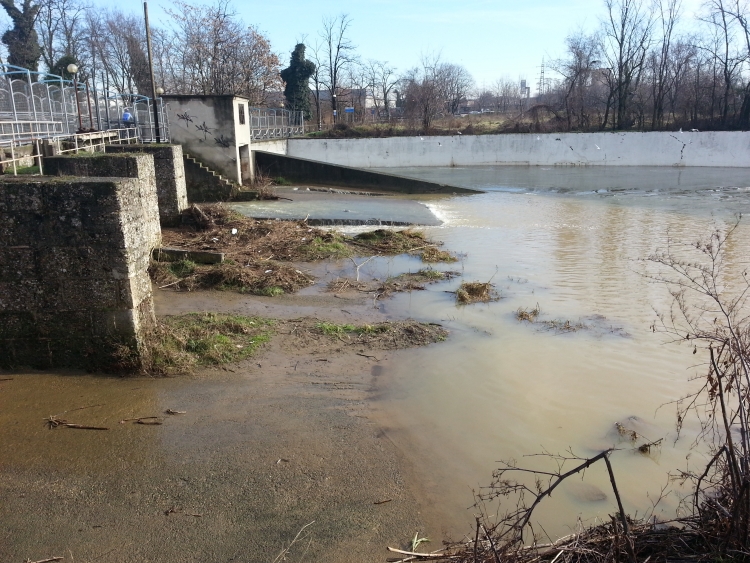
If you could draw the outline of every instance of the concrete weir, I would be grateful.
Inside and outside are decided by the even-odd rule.
[[[344,166],[362,168],[470,166],[485,165],[595,166],[746,167],[750,164],[750,132],[729,131],[695,132],[681,130],[673,132],[626,132],[472,135],[343,139],[291,139],[287,141],[286,154],[291,157],[308,159]]]
[[[115,357],[125,348],[136,365],[145,345],[145,334],[155,321],[151,285],[147,270],[152,249],[160,243],[161,234],[155,183],[141,178],[102,178],[4,177],[0,180],[0,367],[31,366],[37,368],[65,367],[91,369],[112,369]]]
[[[254,152],[256,169],[261,173],[271,177],[282,177],[293,182],[312,185],[331,186],[412,194],[463,194],[481,193],[475,190],[431,182],[390,174],[354,168],[256,150]]]

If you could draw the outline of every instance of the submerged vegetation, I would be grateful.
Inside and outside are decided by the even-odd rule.
[[[462,305],[480,302],[486,303],[492,301],[500,300],[500,296],[495,289],[495,286],[489,282],[463,282],[456,292],[456,299],[457,303]]]
[[[394,276],[381,281],[375,280],[365,282],[350,278],[339,278],[329,283],[328,290],[335,293],[341,293],[347,291],[355,291],[374,294],[376,299],[384,298],[396,293],[417,290],[425,290],[425,285],[451,279],[459,275],[456,271],[441,271],[430,268],[424,268],[414,272],[409,272]]]
[[[576,332],[588,328],[588,326],[580,320],[578,321],[572,321],[565,319],[552,319],[548,320],[540,319],[541,309],[538,303],[533,309],[525,308],[518,308],[515,313],[515,317],[518,321],[532,324],[536,324],[550,330],[561,333],[568,332]],[[614,328],[611,332],[615,332]]]

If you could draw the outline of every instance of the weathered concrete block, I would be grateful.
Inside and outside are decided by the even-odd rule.
[[[181,145],[106,145],[106,154],[145,153],[153,157],[159,207],[160,219],[162,226],[174,226],[179,225],[181,218],[181,212],[188,207],[188,201],[183,160],[183,154]]]
[[[5,202],[4,212],[0,214],[0,367],[27,365],[40,368],[65,367],[109,369],[122,344],[132,349],[136,361],[145,350],[145,336],[155,321],[150,282],[147,271],[151,251],[159,243],[160,233],[154,181],[146,178],[0,178],[0,201]],[[32,213],[25,207],[30,201],[34,206]],[[150,159],[139,154],[138,159]]]

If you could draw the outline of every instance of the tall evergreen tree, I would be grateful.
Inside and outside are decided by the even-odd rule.
[[[34,71],[38,71],[38,64],[42,54],[37,33],[34,27],[41,5],[40,3],[32,4],[32,0],[23,0],[20,9],[15,5],[15,0],[0,0],[0,4],[5,10],[13,22],[13,26],[3,34],[2,41],[8,48],[8,63]]]
[[[305,60],[305,45],[300,43],[296,45],[294,50],[291,55],[290,63],[289,67],[281,71],[280,75],[285,84],[284,93],[287,108],[296,111],[303,111],[306,120],[311,118],[309,79],[315,71],[316,65],[311,61]]]

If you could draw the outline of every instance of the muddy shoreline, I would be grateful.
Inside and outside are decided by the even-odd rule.
[[[7,561],[63,556],[65,561],[115,560],[125,562],[272,561],[304,525],[314,521],[292,547],[290,559],[337,561],[371,561],[386,558],[386,545],[405,547],[415,532],[431,537],[436,548],[441,537],[440,516],[420,502],[425,496],[408,462],[373,416],[379,375],[411,351],[308,344],[277,334],[259,355],[242,362],[174,378],[117,378],[70,373],[10,373],[0,388],[0,439],[4,452],[0,462],[0,560]],[[310,294],[268,298],[225,292],[175,292],[155,290],[157,315],[207,311],[290,319],[305,315],[331,322],[375,323],[390,320],[365,294]],[[43,418],[68,411],[64,416],[73,422],[108,427],[107,432],[45,427]],[[139,416],[161,416],[163,425],[147,426],[119,421]],[[186,414],[164,415],[167,408]]]

